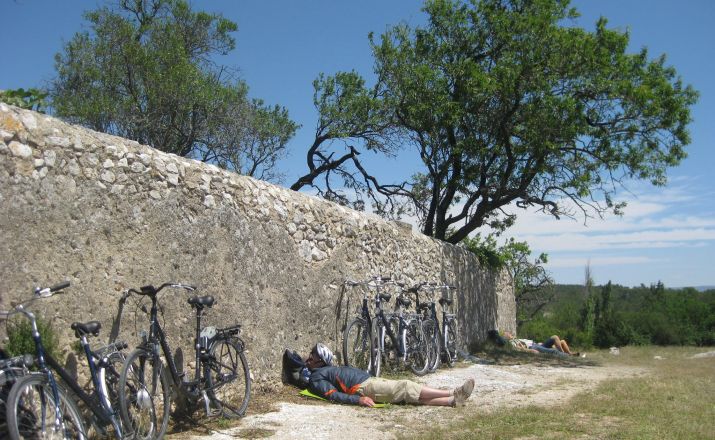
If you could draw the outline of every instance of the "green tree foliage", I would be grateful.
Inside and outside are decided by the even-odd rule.
[[[2,102],[22,108],[44,113],[47,107],[47,103],[46,99],[49,94],[45,91],[34,88],[27,89],[19,88],[20,89],[4,90],[0,90],[0,102]]]
[[[526,242],[519,242],[511,238],[502,246],[498,245],[494,236],[489,234],[485,239],[478,235],[462,240],[465,248],[475,254],[483,265],[495,268],[505,267],[511,275],[514,285],[515,298],[517,309],[517,324],[521,325],[525,322],[533,320],[552,299],[553,295],[552,287],[553,281],[543,266],[547,263],[547,255],[542,253],[532,261],[530,259],[532,251]]]
[[[403,143],[414,145],[426,168],[414,178],[411,198],[425,234],[457,244],[476,229],[487,226],[500,230],[512,224],[515,217],[502,211],[507,205],[535,206],[557,217],[580,213],[589,216],[611,210],[618,213],[622,205],[611,201],[615,191],[626,179],[643,179],[660,186],[666,183],[666,168],[678,165],[686,155],[684,147],[689,141],[690,107],[696,102],[697,92],[682,83],[674,68],[667,66],[664,55],[651,60],[646,49],[634,54],[626,53],[630,36],[624,32],[608,29],[606,18],[599,19],[593,31],[567,26],[577,13],[566,0],[428,0],[423,8],[429,16],[426,27],[396,26],[378,38],[371,36],[378,82],[377,93],[392,109],[392,120],[401,131]]]
[[[594,287],[591,296],[584,296],[584,286],[554,285],[555,299],[543,309],[543,313],[520,327],[519,334],[537,339],[556,333],[565,337],[572,343],[580,347],[597,346],[602,347],[630,345],[684,345],[715,346],[715,290],[700,292],[692,288],[680,289],[670,289],[659,283],[652,285],[631,288],[610,284],[598,288]],[[592,333],[584,332],[583,311],[590,297],[596,303],[594,310],[594,328]]]
[[[237,30],[236,24],[220,15],[193,11],[185,0],[120,0],[111,7],[103,7],[85,14],[90,30],[77,33],[56,57],[57,77],[51,90],[52,103],[57,114],[73,122],[83,124],[96,130],[120,135],[171,153],[214,163],[260,178],[277,178],[275,163],[285,152],[285,146],[297,128],[284,108],[267,106],[262,101],[248,99],[248,87],[223,66],[216,65],[213,59],[234,49],[235,41],[231,34]]]

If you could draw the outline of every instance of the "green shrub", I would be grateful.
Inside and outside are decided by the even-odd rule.
[[[7,324],[8,342],[5,348],[8,353],[12,356],[24,354],[35,354],[36,350],[32,334],[32,326],[30,320],[24,317],[17,317]],[[45,351],[56,358],[58,351],[58,339],[50,322],[45,320],[41,316],[37,316],[37,325]]]

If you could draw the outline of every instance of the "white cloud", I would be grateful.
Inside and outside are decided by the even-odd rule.
[[[619,265],[634,265],[652,263],[658,260],[645,256],[637,256],[633,257],[617,256],[592,258],[580,256],[579,257],[567,258],[559,258],[549,259],[547,266],[547,268],[560,268],[583,267],[587,265],[594,267]]]

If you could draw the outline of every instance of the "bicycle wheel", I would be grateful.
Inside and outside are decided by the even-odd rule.
[[[361,318],[356,318],[348,324],[343,335],[343,347],[344,365],[351,366],[363,370],[369,373],[372,367],[373,340],[370,335],[370,331],[365,320]]]
[[[250,398],[251,381],[249,367],[244,352],[242,341],[233,339],[218,339],[210,347],[208,360],[203,362],[204,372],[207,388],[207,393],[212,403],[223,416],[229,418],[241,417],[245,414]]]
[[[439,337],[438,324],[433,318],[429,318],[424,320],[423,321],[423,328],[425,336],[427,339],[429,354],[429,359],[427,368],[429,373],[435,372],[439,365],[441,345]]]
[[[374,320],[371,330],[371,339],[373,343],[374,356],[373,357],[372,373],[375,377],[379,377],[381,373],[385,347],[384,348],[385,329],[381,322]]]
[[[14,440],[35,439],[56,439],[60,440],[77,439],[83,440],[87,439],[86,429],[78,408],[74,401],[61,386],[57,385],[56,389],[58,398],[55,402],[53,390],[48,377],[44,374],[31,374],[18,380],[10,391],[7,403],[7,423],[10,438]],[[55,417],[59,414],[60,418]]]
[[[163,437],[168,425],[171,396],[169,382],[160,359],[144,349],[137,349],[129,355],[123,365],[118,384],[120,413],[123,426],[126,431],[134,433],[135,437],[142,440],[158,439]]]
[[[406,330],[406,341],[407,361],[411,371],[416,375],[421,376],[427,374],[430,357],[429,351],[430,351],[428,339],[424,331],[423,322],[417,319],[413,319],[408,322]]]
[[[444,339],[445,351],[445,361],[449,367],[453,367],[457,359],[457,350],[459,343],[459,335],[456,320],[452,319],[449,319],[446,326],[445,331]]]
[[[109,355],[107,362],[108,365],[100,368],[98,372],[103,394],[108,397],[112,409],[116,410],[120,410],[119,395],[119,387],[120,375],[126,357],[120,352],[114,352]]]

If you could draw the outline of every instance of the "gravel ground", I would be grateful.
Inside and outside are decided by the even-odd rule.
[[[479,412],[532,404],[546,406],[565,402],[575,394],[592,388],[604,379],[630,377],[645,374],[644,370],[607,366],[595,366],[582,362],[576,362],[565,365],[547,365],[535,363],[515,365],[482,365],[463,362],[453,369],[442,369],[435,373],[415,380],[436,388],[454,388],[470,377],[475,378],[476,384],[474,392],[463,408],[393,405],[385,409],[371,409],[359,407],[299,400],[275,402],[274,411],[246,416],[237,426],[224,429],[211,430],[209,434],[200,434],[187,432],[170,436],[170,440],[215,440],[266,437],[273,439],[316,439],[341,438],[347,435],[351,438],[373,438],[392,439],[397,434],[406,435],[431,426],[448,424],[452,421],[474,416]]]

